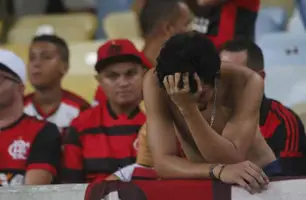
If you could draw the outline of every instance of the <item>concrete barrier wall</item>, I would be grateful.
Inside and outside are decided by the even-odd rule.
[[[82,184],[74,185],[67,184],[63,185],[39,186],[25,186],[13,187],[9,188],[5,187],[0,188],[0,200],[84,200],[85,191],[87,186],[86,184]],[[270,183],[268,190],[261,193],[262,194],[251,195],[244,190],[240,188],[236,187],[231,187],[231,197],[226,197],[226,199],[237,200],[306,200],[306,179],[300,179],[298,180],[287,180],[274,182]]]
[[[66,184],[65,185],[61,185],[39,186],[21,186],[8,188],[6,187],[0,187],[0,200],[84,200],[85,190],[87,186],[88,185],[82,184],[74,185]]]

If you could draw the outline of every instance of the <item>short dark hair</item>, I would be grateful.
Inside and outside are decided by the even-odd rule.
[[[139,15],[139,20],[140,26],[142,33],[143,36],[146,36],[151,33],[158,24],[162,21],[174,19],[177,19],[177,17],[180,13],[179,1],[180,2],[182,2],[182,0],[147,0]]]
[[[69,49],[67,44],[64,39],[60,38],[59,36],[53,35],[38,35],[40,36],[35,36],[32,40],[32,44],[36,42],[48,42],[53,44],[58,48],[62,61],[69,63]]]
[[[159,82],[162,87],[165,76],[172,75],[176,73],[184,73],[188,72],[190,76],[189,80],[191,92],[193,92],[197,90],[195,81],[192,74],[196,73],[203,82],[214,87],[215,79],[219,74],[221,61],[220,60],[219,54],[212,41],[198,32],[194,31],[188,31],[190,32],[182,33],[178,34],[170,38],[164,45],[157,60],[157,64],[156,71]]]
[[[261,49],[256,43],[251,40],[247,39],[243,39],[242,38],[238,39],[235,39],[231,41],[226,42],[221,49],[221,51],[226,50],[224,51],[237,52],[246,51],[247,55],[247,67],[248,67],[254,70],[260,70],[264,69],[264,57]]]

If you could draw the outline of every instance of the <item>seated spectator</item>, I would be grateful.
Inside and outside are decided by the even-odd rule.
[[[250,39],[254,39],[255,29],[255,24],[260,3],[260,0],[232,0],[228,1],[220,0],[186,0],[186,1],[190,8],[194,12],[195,16],[193,25],[193,29],[206,35],[211,38],[215,45],[219,47],[227,41],[237,37],[242,37]]]
[[[142,80],[147,68],[143,62],[141,54],[129,40],[110,40],[98,49],[98,61],[95,66],[98,75],[96,77],[104,91],[108,101],[84,112],[71,123],[64,145],[64,164],[63,181],[69,183],[75,183],[90,182],[99,179],[104,179],[111,174],[121,168],[131,164],[135,163],[137,151],[136,144],[139,130],[145,122],[146,118],[139,108],[139,105],[142,100]]]
[[[156,65],[156,59],[163,44],[173,35],[178,33],[183,32],[188,30],[188,26],[192,19],[190,10],[184,2],[180,0],[154,0],[153,2],[149,1],[145,2],[144,6],[141,10],[139,17],[140,26],[145,42],[142,54],[143,62],[150,68]],[[98,87],[94,98],[94,106],[99,102],[105,102],[105,95],[100,87]]]
[[[47,122],[38,120],[23,113],[23,93],[25,88],[26,78],[26,67],[21,59],[11,52],[4,50],[0,50],[0,134],[0,182],[0,186],[18,185],[27,184],[33,185],[48,184],[52,183],[57,175],[60,162],[61,148],[61,139],[59,131],[55,125]]]
[[[290,167],[283,167],[283,175],[291,176],[292,175],[305,175],[306,169],[300,169],[306,166],[300,164],[305,161],[306,149],[306,141],[304,125],[299,117],[294,112],[277,101],[269,98],[264,95],[262,101],[260,109],[260,128],[262,134],[273,151],[278,158],[289,158]],[[224,45],[220,54],[222,61],[237,64],[237,66],[246,66],[256,72],[264,78],[265,78],[264,65],[264,59],[263,54],[259,46],[258,46],[253,42],[249,40],[240,39],[228,42]],[[293,160],[301,160],[297,163]],[[302,173],[304,174],[297,174]]]
[[[34,93],[29,94],[25,97],[24,108],[24,112],[29,115],[37,117],[39,119],[47,120],[57,125],[62,133],[63,129],[69,126],[71,120],[78,116],[80,112],[90,107],[90,105],[82,98],[62,88],[61,84],[63,77],[67,74],[69,67],[69,50],[64,40],[54,35],[42,35],[34,38],[30,47],[28,71],[30,81],[35,90]]]
[[[269,176],[275,176],[281,174],[281,167],[273,152],[261,134],[258,126],[259,112],[264,88],[262,78],[254,72],[246,68],[241,68],[225,63],[221,64],[219,55],[212,42],[196,31],[176,35],[169,39],[161,50],[156,69],[148,71],[145,76],[143,89],[147,120],[146,124],[149,146],[152,153],[155,168],[159,176],[163,178],[214,178],[213,173],[220,174],[219,178],[222,182],[239,184],[251,192],[256,192],[259,187],[267,184],[264,172]],[[242,166],[244,174],[238,177],[232,177],[229,181],[222,174],[236,168],[247,160],[251,161],[247,167]],[[178,139],[187,159],[177,156]],[[258,171],[257,166],[263,169]],[[254,176],[248,176],[254,172]],[[236,163],[236,165],[225,165]],[[207,163],[217,163],[212,165]]]

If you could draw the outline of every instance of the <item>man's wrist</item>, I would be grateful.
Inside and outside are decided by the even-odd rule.
[[[199,112],[199,110],[197,106],[198,105],[184,105],[186,106],[179,107],[179,109],[183,115],[192,115],[197,112]]]

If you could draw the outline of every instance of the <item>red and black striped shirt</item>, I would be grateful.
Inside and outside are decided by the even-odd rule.
[[[259,0],[226,0],[218,5],[206,6],[199,6],[195,1],[189,0],[187,3],[195,15],[193,27],[196,30],[208,36],[214,43],[218,47],[219,47],[226,42],[235,38],[236,37],[242,37],[252,39],[254,36],[255,28],[255,24],[257,17],[257,13],[259,8],[260,2]]]
[[[15,185],[19,185],[24,183],[24,178],[26,171],[35,169],[36,170],[45,170],[51,173],[56,178],[60,166],[61,150],[61,137],[56,125],[43,121],[37,120],[36,118],[24,115],[14,123],[6,127],[2,127],[0,130],[0,186]]]
[[[279,102],[275,100],[264,97],[262,103],[260,114],[260,129],[268,144],[275,154],[277,158],[279,158],[283,164],[284,174],[291,175],[302,174],[306,174],[306,164],[305,160],[306,150],[306,139],[304,126],[300,118],[291,110],[283,105]]]
[[[84,112],[72,122],[67,134],[64,145],[64,162],[63,181],[67,183],[75,183],[90,182],[99,179],[103,179],[119,169],[128,165],[135,163],[137,151],[136,150],[136,143],[139,130],[146,120],[145,116],[138,107],[128,116],[124,114],[116,116],[109,103],[105,103],[95,107]]]

